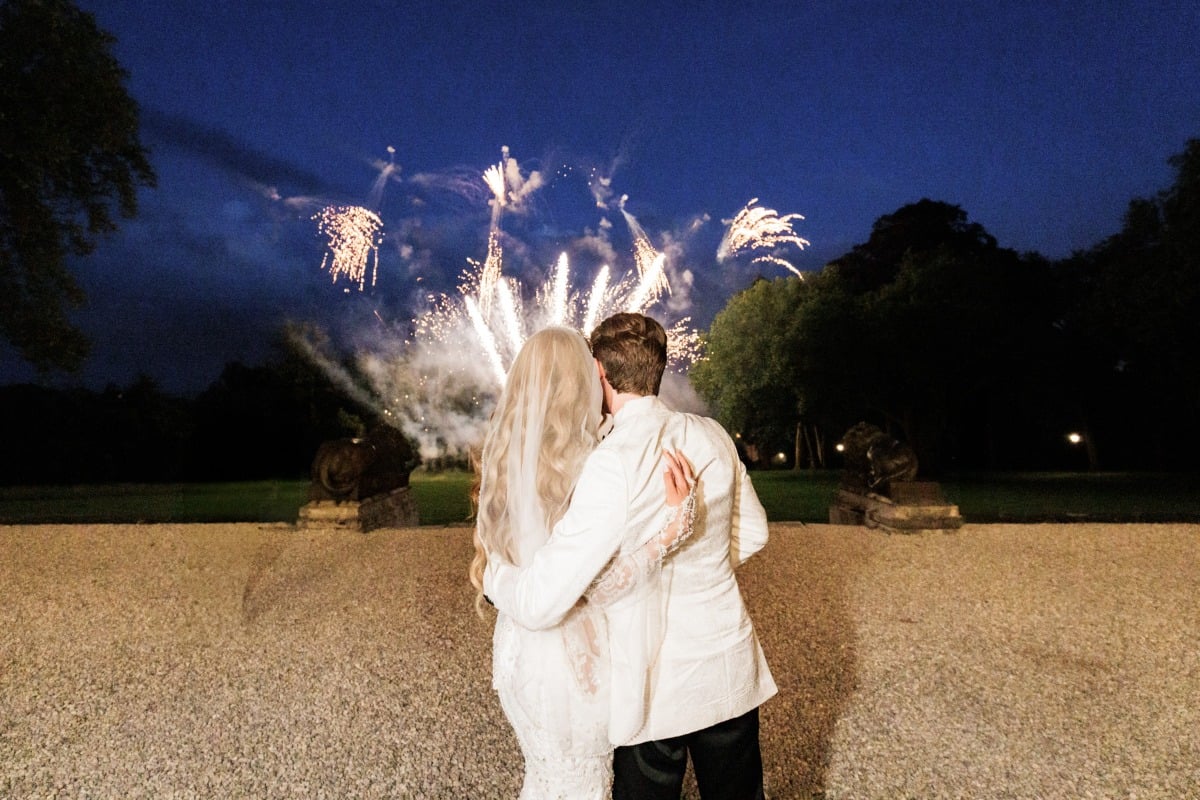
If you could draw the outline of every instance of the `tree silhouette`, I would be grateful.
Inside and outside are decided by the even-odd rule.
[[[130,218],[137,211],[137,186],[152,186],[156,178],[138,138],[138,109],[124,87],[126,74],[109,52],[114,38],[98,28],[93,17],[64,0],[8,0],[0,5],[0,301],[0,334],[39,370],[79,368],[89,349],[85,336],[68,321],[67,311],[82,304],[85,296],[65,264],[69,255],[84,255],[94,250],[97,235],[115,230],[114,213]]]
[[[1060,265],[1057,276],[1063,303],[1061,328],[1066,350],[1064,374],[1071,376],[1075,404],[1090,433],[1119,462],[1161,467],[1194,465],[1193,446],[1200,441],[1200,426],[1195,412],[1200,406],[1200,379],[1194,367],[1200,358],[1200,139],[1193,139],[1169,162],[1178,170],[1173,184],[1154,198],[1136,198],[1128,206],[1121,231]]]
[[[996,250],[996,241],[980,224],[969,222],[965,211],[958,206],[928,199],[923,199],[876,219],[867,242],[855,246],[847,253],[831,262],[827,267],[833,269],[844,286],[855,293],[873,291],[894,280],[906,255],[927,253],[941,247],[960,253],[977,253]]]
[[[916,449],[924,473],[933,475],[954,465],[996,466],[1028,455],[1013,451],[1012,442],[1046,437],[1061,413],[1039,389],[1056,368],[1051,343],[1056,306],[1049,285],[1050,272],[1044,260],[1005,249],[957,206],[924,199],[878,219],[868,240],[805,281],[762,281],[734,298],[715,319],[707,336],[708,358],[692,369],[693,382],[722,422],[754,444],[776,449],[794,433],[801,418],[837,436],[859,421],[874,422]]]

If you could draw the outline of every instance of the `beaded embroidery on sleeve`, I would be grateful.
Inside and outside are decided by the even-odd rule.
[[[614,558],[591,584],[585,594],[587,601],[600,606],[607,606],[635,589],[651,576],[657,574],[664,560],[683,545],[693,532],[695,512],[695,485],[678,507],[666,507],[663,512],[665,519],[657,534],[636,550]]]

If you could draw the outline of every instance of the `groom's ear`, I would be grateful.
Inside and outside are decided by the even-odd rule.
[[[598,359],[594,359],[595,364],[598,372],[599,378],[602,383],[606,382],[606,375],[604,367]]]

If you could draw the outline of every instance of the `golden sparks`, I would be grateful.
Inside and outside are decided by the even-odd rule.
[[[358,206],[328,206],[312,218],[318,222],[318,230],[328,237],[328,251],[322,260],[321,269],[328,269],[335,284],[341,275],[345,275],[350,282],[357,283],[360,291],[364,288],[368,263],[372,261],[371,282],[374,287],[378,265],[378,250],[383,224],[378,215],[368,209]]]

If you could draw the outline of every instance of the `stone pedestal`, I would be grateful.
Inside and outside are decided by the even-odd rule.
[[[830,524],[863,525],[869,528],[878,528],[890,533],[917,533],[929,531],[957,530],[964,523],[956,505],[946,503],[937,482],[893,482],[890,487],[890,496],[885,497],[874,493],[860,494],[843,489],[839,490],[830,509]]]
[[[301,507],[297,524],[301,529],[347,529],[365,533],[380,528],[392,528],[415,527],[419,525],[419,514],[409,487],[402,487],[358,501],[343,501],[323,500],[310,502]]]

